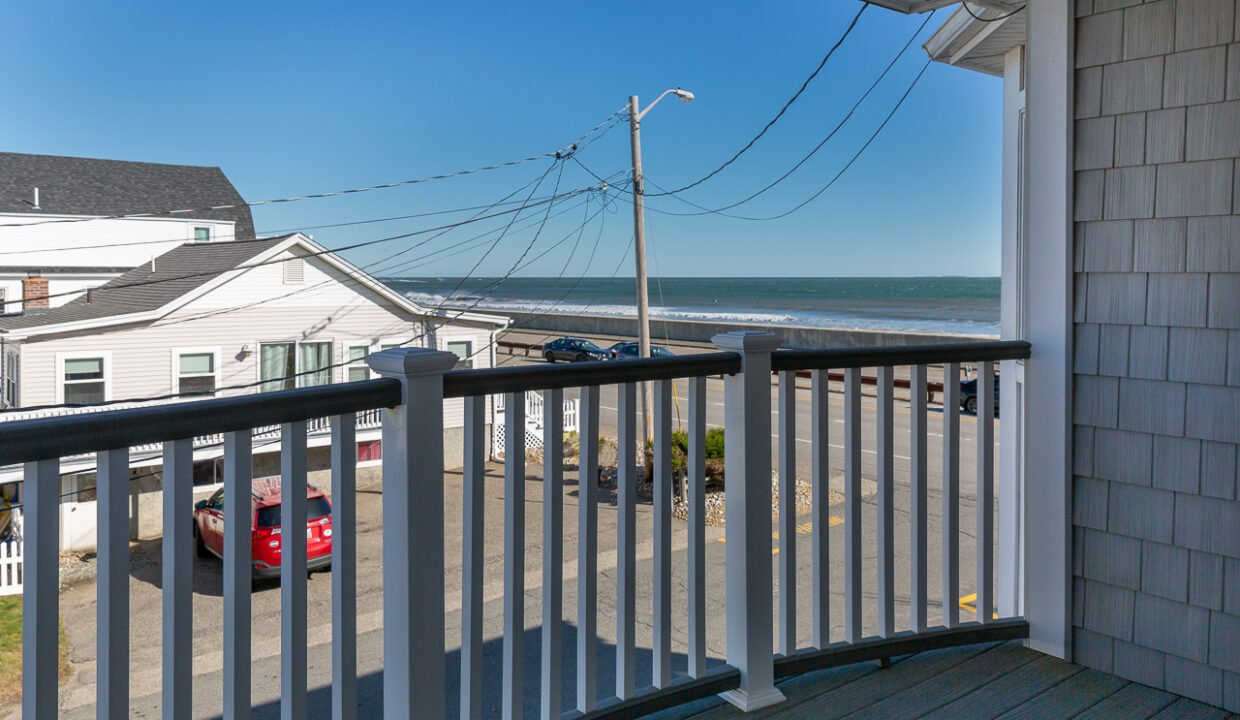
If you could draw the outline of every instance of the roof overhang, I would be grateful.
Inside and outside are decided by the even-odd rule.
[[[959,2],[962,0],[869,0],[870,4],[906,14],[919,14],[939,9]],[[1014,9],[1013,5],[1004,3],[999,0],[971,0],[970,4],[982,9],[989,9],[1004,12],[1008,12]]]
[[[959,8],[936,30],[923,47],[932,60],[999,77],[1004,74],[1005,55],[1011,50],[1025,43],[1027,34],[1026,14],[1010,7],[1004,11],[988,10],[977,14],[980,20],[963,8]],[[888,0],[899,3],[904,0]]]

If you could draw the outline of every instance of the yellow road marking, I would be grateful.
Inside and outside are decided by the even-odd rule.
[[[975,615],[977,614],[976,601],[976,593],[971,593],[960,598],[959,603],[959,607]],[[994,619],[998,619],[1000,616],[996,612],[991,614]]]
[[[813,525],[812,521],[808,521],[795,526],[795,532],[799,535],[811,535],[813,530]],[[828,526],[833,527],[844,524],[844,518],[839,516],[829,516]],[[779,531],[772,532],[772,539],[779,540]],[[717,539],[717,542],[722,543],[726,542],[726,536],[722,536]],[[774,548],[772,554],[778,554],[780,549]]]

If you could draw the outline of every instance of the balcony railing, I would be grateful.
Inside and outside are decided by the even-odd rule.
[[[839,664],[882,659],[923,649],[1028,636],[1021,618],[994,619],[994,363],[1029,357],[1025,342],[989,342],[916,347],[780,352],[775,335],[736,333],[716,337],[720,352],[664,359],[452,371],[455,355],[422,349],[392,349],[367,358],[384,379],[196,402],[190,414],[175,404],[6,423],[0,426],[0,465],[24,462],[25,582],[23,629],[23,718],[51,718],[57,715],[59,458],[97,452],[98,538],[97,716],[120,719],[129,715],[128,472],[130,448],[161,442],[164,468],[162,564],[163,630],[162,698],[164,718],[190,718],[192,704],[192,438],[219,433],[224,439],[225,517],[248,514],[253,429],[279,425],[285,523],[305,525],[306,426],[327,417],[332,439],[332,716],[344,720],[357,714],[355,434],[358,413],[382,409],[383,715],[388,718],[445,718],[445,695],[459,693],[461,719],[483,717],[484,682],[500,684],[503,718],[524,715],[526,502],[524,393],[543,392],[542,613],[538,711],[541,717],[634,717],[718,693],[747,711],[780,702],[775,679]],[[501,678],[484,679],[483,542],[502,518],[483,518],[487,394],[505,394],[508,450],[503,482],[503,624]],[[226,521],[223,560],[223,717],[249,717],[251,710],[251,561],[248,523]],[[719,613],[718,598],[707,598],[705,486],[708,376],[724,376],[726,540],[725,658],[707,658],[708,613]],[[443,399],[464,398],[461,633],[459,688],[446,686],[445,613],[445,544]],[[617,480],[615,534],[615,672],[601,673],[598,591],[600,387],[616,385]],[[636,671],[638,463],[637,383],[654,383],[651,687],[639,688]],[[281,708],[283,717],[304,717],[307,710],[307,586],[305,537],[287,532],[281,566]],[[960,623],[960,436],[958,382],[961,361],[980,365],[977,443],[976,622]],[[673,674],[672,381],[688,381],[685,675]],[[811,371],[811,643],[798,646],[796,536],[796,372]],[[831,635],[830,597],[839,593],[829,572],[829,453],[828,370],[844,371],[844,636]],[[563,394],[579,388],[580,438],[575,652],[564,656]],[[909,366],[909,619],[899,631],[895,610],[895,504],[894,379],[896,366]],[[926,367],[943,364],[941,596],[940,624],[930,626]],[[870,637],[863,622],[862,368],[877,368],[875,495],[877,622]],[[772,547],[772,414],[778,417],[779,545]],[[567,660],[575,664],[576,692],[562,686]],[[771,373],[778,375],[778,401],[772,404]],[[779,558],[778,584],[773,583],[773,549]]]

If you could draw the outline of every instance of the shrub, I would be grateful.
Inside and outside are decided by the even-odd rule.
[[[724,455],[725,443],[724,430],[721,426],[707,430],[705,438],[705,455],[707,459],[724,460]]]

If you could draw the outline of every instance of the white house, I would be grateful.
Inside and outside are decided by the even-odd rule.
[[[420,307],[300,233],[287,236],[222,243],[185,243],[58,307],[0,317],[0,336],[17,406],[0,415],[0,421],[98,409],[93,407],[37,409],[44,406],[81,405],[193,393],[208,397],[368,379],[372,376],[363,359],[371,352],[397,345],[431,347],[458,353],[462,367],[491,367],[496,334],[507,324],[506,318],[473,313],[439,312]],[[94,512],[77,512],[78,503],[93,500],[93,456],[64,460],[63,548],[93,545]],[[199,438],[195,455],[196,484],[211,485],[217,481],[216,459],[223,453],[220,438]],[[162,462],[157,447],[132,453],[134,489],[159,486],[151,470]],[[278,429],[255,434],[255,474],[278,468]],[[359,422],[358,451],[362,464],[380,460],[378,415]],[[446,447],[459,451],[462,417],[461,400],[445,402]],[[156,520],[157,497],[135,499],[137,533]],[[312,465],[327,466],[326,425],[311,428]],[[0,482],[20,479],[20,468],[2,468]]]
[[[219,168],[11,153],[0,153],[0,237],[5,241],[0,249],[0,313],[59,306],[76,297],[73,291],[98,286],[137,265],[186,242],[213,242],[255,239],[250,208]]]

